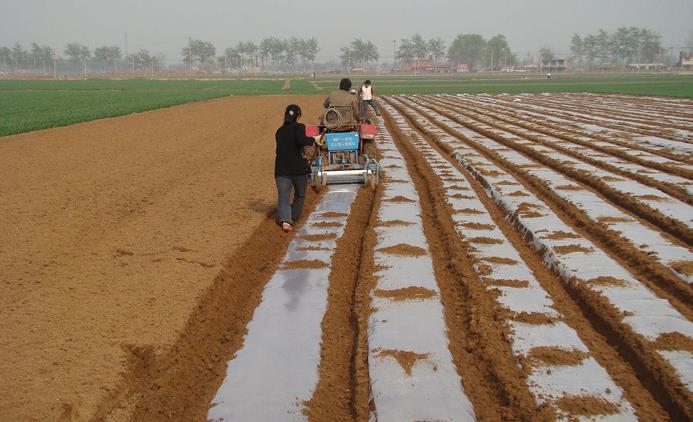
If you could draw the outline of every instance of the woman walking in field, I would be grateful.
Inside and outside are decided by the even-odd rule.
[[[285,232],[293,231],[293,226],[300,216],[303,208],[310,170],[310,165],[303,156],[302,151],[304,146],[314,145],[315,139],[305,134],[305,125],[297,122],[301,116],[301,110],[298,105],[290,104],[285,111],[283,124],[276,132],[275,178],[278,194],[278,213],[277,220]],[[289,199],[293,187],[294,193],[293,204]]]

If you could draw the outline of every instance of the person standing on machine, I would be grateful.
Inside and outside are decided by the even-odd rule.
[[[309,178],[310,166],[307,160],[303,156],[303,147],[315,144],[315,138],[307,136],[305,132],[305,125],[298,122],[301,116],[301,110],[298,105],[290,104],[285,111],[283,124],[275,133],[276,147],[275,170],[274,174],[278,193],[278,210],[277,221],[285,232],[291,232],[295,223],[300,217],[302,210]],[[293,203],[289,203],[292,187],[294,191]]]
[[[376,115],[376,116],[380,116],[380,112],[373,101],[375,97],[375,93],[370,80],[366,80],[360,90],[361,101],[360,108],[360,120],[361,122],[365,121],[367,114],[369,106],[372,107]]]

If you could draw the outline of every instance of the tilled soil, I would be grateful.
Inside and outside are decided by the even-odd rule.
[[[182,354],[192,339],[203,341],[194,347],[211,351],[194,329],[204,326],[204,312],[215,314],[232,310],[239,332],[253,313],[243,315],[247,301],[254,302],[261,291],[262,271],[271,272],[291,236],[284,235],[272,222],[276,202],[273,176],[274,132],[281,122],[285,105],[294,102],[301,105],[307,120],[319,114],[321,97],[269,97],[227,98],[0,139],[0,268],[0,415],[3,420],[85,420],[114,412],[115,399],[123,400],[133,391],[144,371],[159,371],[161,364]],[[241,292],[243,299],[222,301]],[[316,199],[311,193],[307,207]]]
[[[690,206],[690,161],[684,152],[693,142],[692,104],[683,100],[571,94],[546,96],[443,96],[385,97],[383,130],[390,133],[412,182],[387,176],[397,165],[385,166],[381,186],[374,192],[363,188],[355,200],[331,259],[296,259],[279,266],[289,242],[332,242],[334,234],[285,235],[273,224],[272,135],[281,112],[289,97],[231,98],[5,139],[0,144],[3,175],[0,192],[11,200],[0,209],[12,223],[0,227],[8,241],[0,252],[0,263],[10,271],[0,278],[3,297],[0,372],[11,381],[0,387],[0,412],[16,419],[203,420],[226,375],[227,364],[242,351],[247,328],[263,298],[263,289],[276,270],[330,268],[321,336],[318,380],[309,399],[295,404],[309,421],[368,420],[378,416],[376,383],[389,381],[369,372],[370,359],[393,359],[414,385],[418,371],[432,357],[424,353],[389,347],[368,351],[376,303],[411,303],[439,297],[451,359],[477,420],[546,420],[620,414],[643,420],[683,420],[693,418],[693,398],[686,376],[669,356],[692,352],[690,264],[690,215],[663,215],[650,201],[680,201]],[[373,258],[380,252],[407,262],[428,254],[439,292],[420,287],[378,288],[380,267]],[[606,292],[631,289],[636,283],[679,319],[679,328],[663,327],[653,336],[629,321],[643,311],[636,302],[630,311]],[[553,372],[580,367],[591,360],[618,392],[585,385],[581,393],[560,391],[544,396],[552,387],[540,385]],[[657,233],[674,249],[688,251],[683,260],[665,261],[611,226],[625,221]],[[551,327],[559,324],[576,335],[580,349],[558,342],[522,350],[516,327]],[[624,272],[618,277],[600,271],[582,280],[557,263],[599,250]],[[420,206],[421,226],[428,250],[405,243],[412,223],[392,217],[380,221],[378,211],[383,205],[398,207]],[[619,214],[594,218],[586,207],[557,193],[594,192],[593,198],[618,210]],[[555,150],[614,174],[599,179],[548,156]],[[550,311],[533,310],[531,303],[544,298],[524,296],[524,311],[512,311],[513,292],[529,291],[531,282],[536,294],[551,300]],[[657,195],[627,195],[612,184],[626,179],[660,191]],[[554,214],[564,229],[532,231],[528,221]],[[570,180],[553,187],[531,169],[552,169]],[[321,97],[293,98],[311,116],[316,115]],[[346,214],[323,213],[314,227],[328,229],[342,225],[326,219]],[[392,242],[380,248],[376,227],[391,227]],[[399,194],[383,198],[383,186],[410,185]],[[321,202],[321,195],[309,192],[305,215]],[[588,149],[552,146],[549,135]],[[260,370],[251,382],[272,383],[272,375]],[[505,267],[527,268],[532,277],[505,271]],[[325,248],[304,244],[298,251],[320,251]],[[568,390],[574,386],[564,379],[556,381]],[[516,163],[508,151],[521,153]],[[516,254],[502,256],[510,247]]]

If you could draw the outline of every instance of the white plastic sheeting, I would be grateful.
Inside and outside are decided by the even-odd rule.
[[[243,346],[229,363],[226,377],[212,402],[207,418],[216,421],[302,421],[307,419],[302,413],[304,401],[310,399],[317,384],[320,359],[321,324],[327,305],[327,293],[330,270],[328,266],[322,268],[278,269],[265,288],[261,302],[248,326]],[[304,226],[297,231],[295,239],[291,243],[282,263],[317,260],[329,264],[336,247],[336,239],[342,236],[350,209],[360,185],[329,186],[320,203],[307,220]],[[335,234],[335,239],[319,240],[301,239],[303,235]],[[314,224],[327,221],[338,223],[339,227],[319,227]],[[325,216],[324,213],[338,213],[342,216]],[[307,247],[321,250],[308,250]]]
[[[405,226],[376,226],[377,242],[374,260],[379,268],[375,274],[378,278],[376,290],[387,291],[416,287],[435,293],[432,297],[405,299],[373,295],[371,305],[374,309],[368,320],[369,372],[375,409],[373,416],[379,421],[412,421],[417,420],[468,421],[475,420],[473,406],[463,391],[460,379],[448,348],[447,331],[427,241],[424,234],[418,195],[406,168],[404,160],[393,144],[390,135],[381,123],[379,129],[378,146],[384,156],[380,162],[387,174],[383,187],[383,201],[377,216],[380,222],[400,220],[410,224]],[[425,251],[421,256],[404,256],[390,253],[386,248],[404,244]],[[417,357],[410,369],[411,373],[397,360],[396,354],[407,353]],[[397,197],[404,197],[412,202],[392,202]]]

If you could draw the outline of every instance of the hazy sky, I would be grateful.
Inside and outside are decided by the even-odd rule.
[[[103,45],[117,44],[124,48],[124,34],[128,37],[130,52],[145,47],[152,53],[164,53],[167,62],[178,62],[180,49],[186,44],[188,35],[194,38],[210,41],[217,47],[217,54],[241,40],[260,40],[265,37],[317,37],[320,42],[319,60],[337,58],[340,47],[359,37],[373,41],[378,46],[382,61],[392,61],[393,41],[419,33],[426,38],[441,37],[448,43],[459,33],[479,33],[487,37],[497,34],[505,34],[512,49],[522,56],[528,51],[535,52],[543,46],[549,46],[559,54],[567,54],[571,34],[595,33],[600,27],[611,31],[620,26],[639,26],[659,31],[664,47],[680,47],[693,31],[693,0],[353,0],[349,1],[287,0],[111,0],[0,0],[0,46],[20,42],[27,48],[32,41],[53,46],[62,51],[67,42],[81,42],[92,48]],[[345,4],[351,7],[343,11]]]

